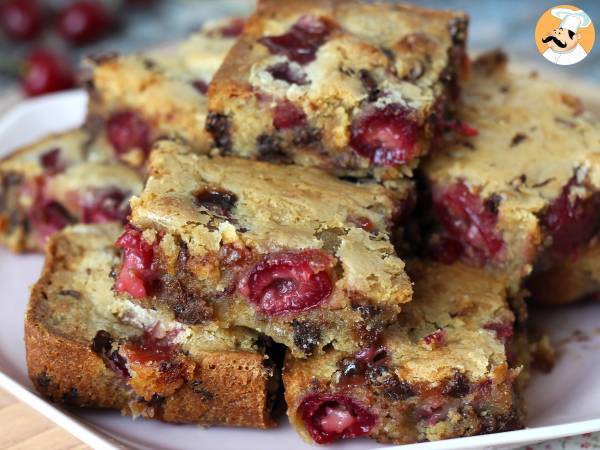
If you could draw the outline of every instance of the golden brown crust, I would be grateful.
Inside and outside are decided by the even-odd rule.
[[[113,339],[134,343],[144,330],[117,321],[102,303],[95,303],[86,291],[69,288],[88,284],[90,289],[103,288],[94,277],[85,278],[90,264],[96,263],[98,270],[110,270],[110,266],[101,261],[85,261],[94,256],[94,247],[102,251],[107,242],[112,242],[118,233],[117,226],[105,225],[96,227],[77,227],[63,231],[50,240],[43,274],[33,289],[25,321],[25,339],[29,376],[38,391],[55,402],[86,407],[120,409],[124,414],[158,419],[169,422],[268,428],[276,425],[271,415],[275,393],[273,383],[277,383],[277,371],[261,351],[242,351],[237,349],[203,352],[191,347],[193,355],[179,357],[180,362],[191,369],[167,395],[151,395],[145,401],[128,380],[108,367],[103,356],[92,349],[93,338],[100,329],[109,329]],[[65,283],[65,273],[71,264],[82,267],[81,272],[73,275],[73,284]],[[73,239],[88,239],[89,251],[82,254],[78,244],[68,244]],[[109,288],[104,294],[107,298],[115,295]],[[130,364],[129,369],[134,372],[135,368]]]

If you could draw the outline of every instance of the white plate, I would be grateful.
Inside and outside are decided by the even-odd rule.
[[[93,447],[100,449],[113,449],[125,446],[142,449],[148,448],[175,449],[278,449],[294,450],[315,448],[302,442],[284,419],[280,428],[270,431],[217,428],[204,429],[193,426],[178,426],[143,420],[134,421],[115,412],[72,410],[66,411],[47,403],[35,394],[27,377],[23,341],[23,320],[29,289],[38,276],[42,265],[42,257],[37,255],[16,256],[0,249],[0,385],[31,406]],[[600,304],[579,306],[534,314],[556,343],[565,340],[578,331],[589,337],[586,341],[572,339],[560,346],[560,360],[554,371],[548,375],[535,375],[528,390],[530,416],[527,429],[513,432],[405,446],[401,449],[428,450],[490,448],[509,448],[550,439],[600,430],[600,351]],[[70,92],[24,102],[0,120],[0,156],[20,145],[28,143],[51,131],[58,131],[77,125],[82,119],[85,109],[86,96],[80,92]],[[366,440],[334,444],[328,448],[347,449],[384,448]]]

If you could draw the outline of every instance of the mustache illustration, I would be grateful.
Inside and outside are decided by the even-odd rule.
[[[568,45],[557,38],[555,36],[551,36],[551,35],[544,38],[542,38],[542,42],[545,43],[550,42],[548,41],[553,41],[557,46],[561,48],[564,48]]]

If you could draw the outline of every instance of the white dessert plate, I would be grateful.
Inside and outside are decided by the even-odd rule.
[[[259,449],[263,450],[278,449],[295,450],[315,448],[301,441],[283,418],[278,429],[265,431],[216,427],[208,429],[191,426],[179,426],[144,420],[134,421],[115,412],[66,410],[47,403],[35,393],[27,377],[23,339],[23,320],[30,287],[39,275],[43,260],[41,255],[16,256],[0,249],[0,385],[17,397],[91,446],[98,449],[132,448],[139,449]],[[557,367],[549,375],[535,374],[528,389],[529,413],[528,428],[520,431],[403,446],[402,450],[499,449],[513,448],[540,441],[600,430],[600,319],[600,304],[591,304],[533,313],[534,319],[550,333],[553,342],[558,343],[559,357]],[[84,116],[86,97],[82,92],[74,91],[23,102],[0,120],[0,157],[20,146],[31,142],[50,132],[62,130],[79,125]],[[328,448],[345,449],[387,448],[363,439],[333,444]]]

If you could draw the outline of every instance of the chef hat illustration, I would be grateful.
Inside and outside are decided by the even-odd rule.
[[[573,10],[565,8],[555,8],[551,10],[551,14],[561,20],[560,27],[564,29],[570,30],[575,33],[577,32],[579,28],[584,28],[588,27],[591,23],[591,19],[584,11],[580,10]]]

